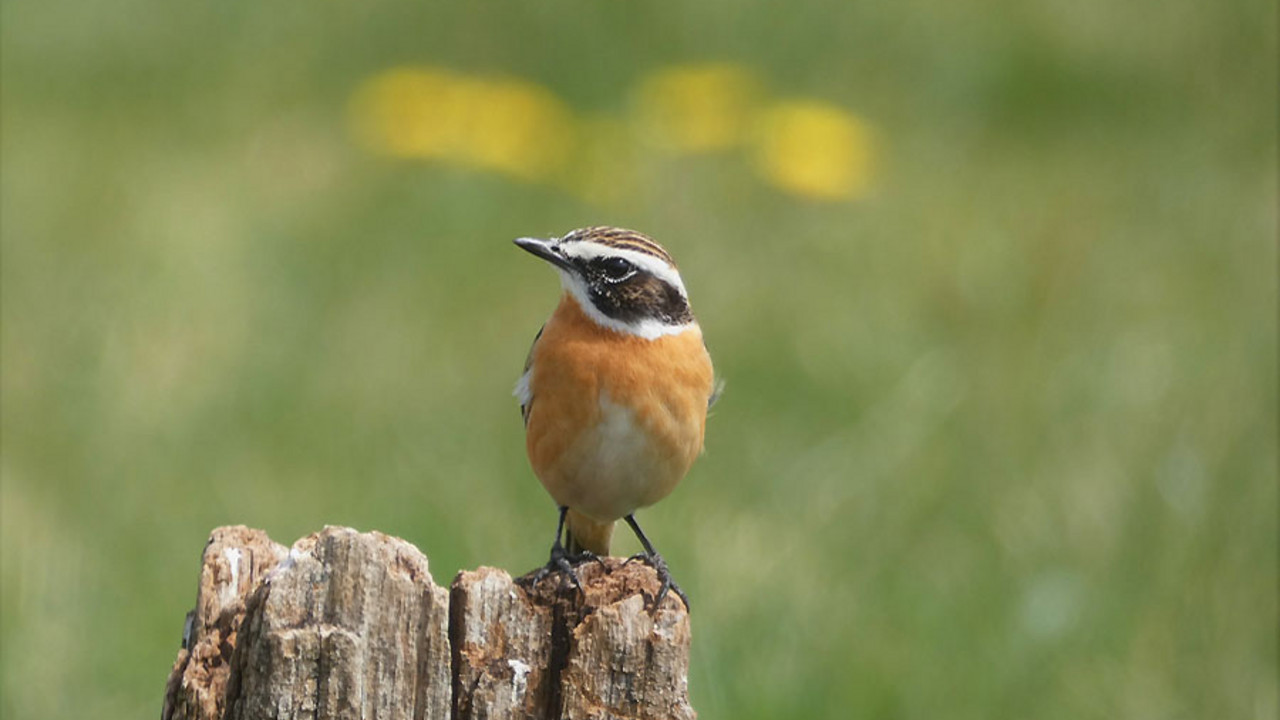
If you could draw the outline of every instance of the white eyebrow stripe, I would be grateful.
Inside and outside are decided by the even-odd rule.
[[[585,260],[611,256],[623,258],[676,288],[682,296],[688,299],[686,290],[679,274],[670,264],[658,257],[639,251],[613,247],[590,241],[574,241],[559,246],[567,257]]]

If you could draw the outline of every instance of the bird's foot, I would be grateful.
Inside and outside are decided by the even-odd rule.
[[[570,553],[558,542],[552,547],[547,564],[536,570],[529,577],[530,585],[536,585],[548,576],[555,573],[560,573],[563,581],[565,577],[581,592],[585,593],[575,568],[587,562],[595,561],[606,571],[610,570],[604,560],[594,553],[584,550],[578,553]]]
[[[628,564],[634,561],[641,561],[654,569],[661,583],[660,588],[651,607],[651,612],[656,612],[669,592],[674,592],[683,602],[687,611],[691,608],[687,595],[674,580],[662,556],[656,552],[642,552],[630,557],[624,564]]]
[[[530,578],[530,585],[536,585],[548,576],[557,572],[562,574],[562,580],[567,577],[580,592],[582,587],[573,565],[574,557],[567,553],[560,543],[556,542],[551,549],[549,560],[545,565],[535,571]]]
[[[597,563],[605,573],[610,572],[610,568],[603,558],[592,551],[585,549],[576,554],[568,554],[568,559],[571,564],[576,566],[591,562]]]

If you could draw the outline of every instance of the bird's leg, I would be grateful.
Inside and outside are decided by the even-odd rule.
[[[624,518],[641,543],[645,552],[631,557],[627,562],[635,560],[642,560],[651,566],[656,572],[661,583],[661,587],[654,600],[653,609],[655,613],[669,591],[673,591],[684,603],[687,611],[690,606],[689,601],[685,593],[673,579],[663,558],[654,548],[637,523],[632,514]]]
[[[567,552],[561,542],[567,515],[568,507],[562,505],[559,509],[559,521],[547,564],[537,570],[532,577],[532,584],[535,585],[551,573],[559,571],[569,578],[578,590],[583,590],[572,564],[575,558]]]

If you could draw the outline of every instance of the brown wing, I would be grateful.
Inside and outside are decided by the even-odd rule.
[[[527,426],[529,415],[533,401],[532,389],[529,384],[534,349],[544,330],[545,324],[538,332],[532,342],[525,362],[522,375],[517,387],[517,394],[520,399],[520,411],[523,422]]]

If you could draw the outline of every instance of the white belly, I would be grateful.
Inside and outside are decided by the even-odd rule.
[[[601,419],[593,428],[578,437],[571,451],[576,460],[571,466],[583,469],[575,477],[567,478],[564,496],[556,500],[601,521],[615,520],[630,514],[639,508],[655,503],[667,494],[678,478],[672,478],[672,463],[658,452],[647,431],[637,420],[631,409],[611,402],[605,394],[599,399]]]

